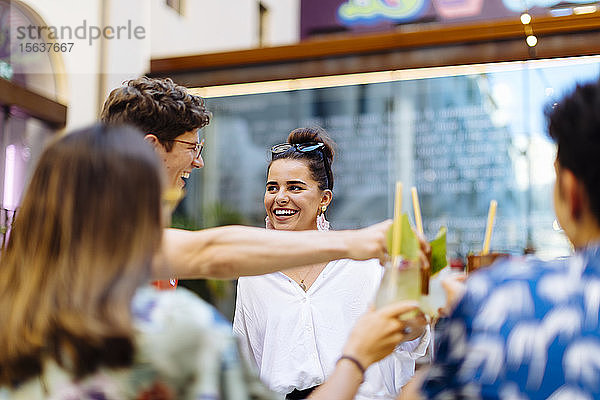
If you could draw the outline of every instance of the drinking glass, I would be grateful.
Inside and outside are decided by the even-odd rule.
[[[397,301],[406,300],[419,300],[421,295],[421,260],[410,260],[399,257],[394,260],[386,263],[383,277],[376,295],[375,304],[377,308]]]
[[[511,255],[507,253],[496,252],[492,252],[485,255],[468,254],[467,259],[467,266],[466,271],[468,275],[480,268],[486,267],[490,265],[498,259],[505,258],[509,257]]]

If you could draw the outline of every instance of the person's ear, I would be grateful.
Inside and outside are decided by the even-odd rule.
[[[144,136],[144,140],[148,143],[153,146],[155,150],[158,150],[161,145],[160,141],[159,141],[157,136],[153,134],[147,134]]]
[[[559,189],[563,198],[566,202],[571,216],[575,222],[579,220],[583,212],[585,196],[583,190],[583,186],[570,169],[562,168],[559,175],[560,182]]]
[[[333,198],[333,194],[331,190],[329,189],[325,189],[327,190],[324,190],[321,197],[320,206],[323,207],[323,206],[328,207],[331,202]]]

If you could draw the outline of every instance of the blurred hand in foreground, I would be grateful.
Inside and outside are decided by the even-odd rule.
[[[464,294],[466,287],[465,281],[467,276],[464,274],[454,274],[445,278],[442,282],[442,286],[446,294],[446,305],[442,308],[439,309],[439,317],[445,317],[449,316],[456,305],[460,300]]]

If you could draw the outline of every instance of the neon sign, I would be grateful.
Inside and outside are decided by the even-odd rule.
[[[419,18],[427,8],[429,4],[429,0],[348,0],[341,5],[338,9],[338,16],[341,22],[345,25],[366,24],[370,24],[378,22],[382,20],[392,20],[398,22],[406,22],[413,21]]]

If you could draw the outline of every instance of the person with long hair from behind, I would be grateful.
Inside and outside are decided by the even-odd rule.
[[[162,294],[149,285],[155,253],[160,247],[168,203],[164,203],[164,180],[159,159],[137,130],[131,128],[98,125],[65,136],[50,145],[41,156],[16,217],[7,247],[2,255],[0,274],[0,387],[10,399],[140,399],[245,398],[249,389],[239,377],[244,375],[235,355],[236,343],[230,332],[231,328],[213,308],[185,290]],[[222,387],[229,391],[225,396]]]
[[[153,267],[174,196],[166,191],[159,158],[136,129],[96,125],[58,138],[43,152],[26,191],[7,246],[1,255],[0,282],[0,399],[28,400],[49,399],[56,400],[225,399],[234,400],[275,398],[240,361],[231,327],[212,307],[184,289],[162,292],[149,285]],[[403,304],[367,314],[344,347],[349,355],[369,364],[388,354],[402,337],[397,316],[416,307],[410,304]],[[315,399],[350,399],[360,382],[360,375],[349,365],[340,365],[330,382]]]
[[[238,280],[234,330],[244,341],[243,350],[250,361],[258,369],[260,377],[271,389],[292,400],[304,398],[325,381],[338,363],[355,362],[346,358],[342,346],[359,316],[365,312],[373,301],[384,271],[377,260],[357,261],[345,259],[325,263],[313,264],[256,277],[243,277]],[[319,127],[296,129],[289,134],[287,142],[271,147],[272,159],[268,167],[264,202],[267,228],[293,231],[330,230],[325,214],[333,199],[334,178],[332,171],[334,144],[325,130]],[[356,399],[394,399],[415,371],[415,359],[425,354],[430,335],[424,318],[414,318],[403,322],[405,330],[401,343],[392,355],[368,369],[358,361],[355,366],[365,375]]]
[[[78,379],[103,367],[123,367],[131,364],[134,357],[133,321],[130,309],[135,290],[150,278],[154,249],[160,244],[162,227],[160,208],[161,178],[156,157],[133,130],[124,128],[118,130],[122,137],[100,126],[67,135],[50,145],[41,156],[16,216],[7,246],[2,255],[2,267],[0,271],[0,385],[19,389],[24,398],[45,398],[62,391],[56,384],[65,382],[64,372]],[[40,378],[26,385],[34,377]]]

